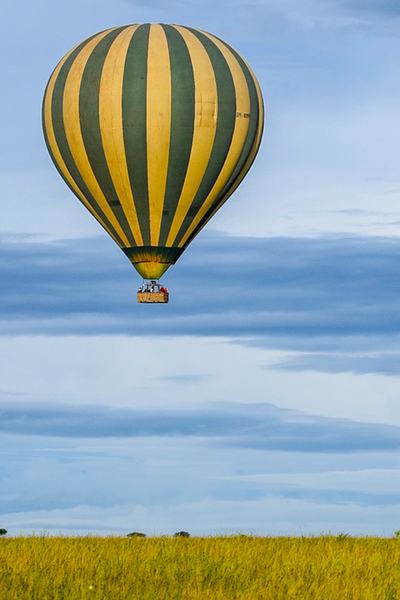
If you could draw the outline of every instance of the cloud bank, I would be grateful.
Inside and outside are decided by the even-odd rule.
[[[392,353],[381,353],[371,355],[365,354],[358,355],[329,353],[324,354],[320,353],[306,353],[288,357],[273,366],[284,371],[294,372],[299,371],[316,371],[331,374],[344,373],[363,374],[372,373],[387,376],[400,376],[400,355],[397,351]]]
[[[307,338],[373,336],[391,336],[400,330],[398,267],[400,260],[400,241],[395,238],[336,236],[313,238],[245,238],[207,233],[194,243],[164,280],[171,289],[172,299],[169,306],[137,306],[135,296],[138,277],[118,249],[108,240],[101,238],[42,242],[29,238],[3,238],[0,247],[0,335],[30,334],[55,335],[75,334],[90,335],[122,334],[127,335],[211,335],[248,338]]]
[[[188,437],[203,439],[218,445],[265,450],[299,452],[340,453],[396,450],[400,448],[400,427],[380,424],[361,423],[349,420],[327,418],[279,408],[269,404],[242,404],[225,403],[171,410],[147,410],[85,406],[87,407],[33,405],[20,403],[16,406],[8,404],[0,405],[0,431],[10,434],[73,438],[99,438]]]

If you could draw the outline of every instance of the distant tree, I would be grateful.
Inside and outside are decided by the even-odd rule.
[[[146,537],[146,534],[141,532],[134,531],[134,532],[129,533],[128,532],[127,537],[138,537],[142,538]]]
[[[0,536],[3,536],[7,534],[7,530],[3,528],[0,528]]]
[[[190,537],[190,534],[188,532],[184,531],[179,531],[174,534],[174,537],[182,537],[186,538]]]
[[[342,533],[344,532],[340,533],[336,536],[338,540],[345,540],[350,539],[351,536],[347,533]]]
[[[400,539],[400,530],[396,530],[394,533],[394,537],[395,537],[399,539]]]

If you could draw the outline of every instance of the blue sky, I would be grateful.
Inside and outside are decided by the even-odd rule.
[[[389,535],[399,527],[400,491],[400,325],[399,296],[400,232],[398,152],[400,79],[398,70],[400,9],[395,0],[258,0],[236,2],[131,0],[16,3],[6,0],[3,6],[8,24],[0,41],[4,79],[0,175],[0,524],[11,532],[124,533],[134,529],[157,535],[182,529],[203,534],[245,531],[262,534],[300,534],[328,532]],[[164,279],[172,291],[172,303],[166,307],[139,307],[134,300],[138,279],[124,256],[65,187],[49,160],[41,137],[40,108],[43,89],[54,64],[74,43],[108,26],[147,21],[181,23],[205,29],[226,39],[251,62],[260,80],[268,109],[265,136],[255,167],[238,191]]]

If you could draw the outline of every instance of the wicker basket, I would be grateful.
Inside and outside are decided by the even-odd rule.
[[[169,303],[169,296],[168,292],[137,292],[137,299],[138,303]]]

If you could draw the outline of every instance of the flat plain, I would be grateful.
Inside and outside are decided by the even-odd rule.
[[[87,600],[167,600],[171,599],[194,600],[278,600],[282,599],[355,600],[400,600],[400,540],[383,538],[353,538],[344,536],[298,537],[262,537],[242,536],[195,538],[173,538],[67,537],[28,537],[4,538],[0,540],[0,600]]]

